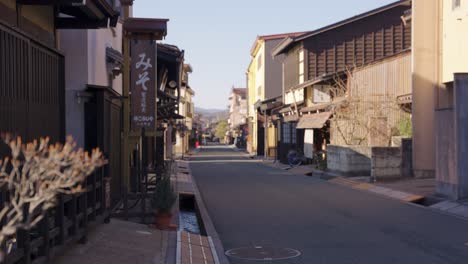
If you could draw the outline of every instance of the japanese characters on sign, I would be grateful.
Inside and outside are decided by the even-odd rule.
[[[156,43],[152,41],[140,41],[132,41],[131,46],[131,85],[131,125],[133,131],[142,128],[149,130],[155,129],[156,115],[156,50]]]

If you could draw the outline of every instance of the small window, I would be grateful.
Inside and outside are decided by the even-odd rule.
[[[304,66],[305,68],[304,59],[304,50],[300,50],[298,54],[298,78],[299,76],[298,80],[299,84],[301,84],[305,81],[304,74]]]
[[[263,60],[262,59],[262,54],[259,54],[257,60],[257,70],[260,70],[261,69]]]
[[[460,7],[461,3],[461,0],[452,0],[452,10],[454,10]]]
[[[292,123],[291,126],[291,142],[292,144],[296,144],[297,142],[297,131],[296,127],[297,125],[296,123]]]

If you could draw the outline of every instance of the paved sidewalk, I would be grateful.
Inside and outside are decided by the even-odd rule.
[[[433,196],[435,191],[436,185],[435,179],[423,179],[410,178],[406,179],[401,179],[392,181],[382,182],[378,182],[372,183],[379,186],[396,190],[402,191],[419,195],[427,197],[429,196]],[[370,177],[365,177],[358,179],[361,181],[365,181],[369,183]]]
[[[268,161],[264,161],[263,164],[275,168],[286,170],[294,175],[305,175],[312,172],[312,176],[324,179],[331,183],[347,186],[351,188],[371,192],[376,194],[405,202],[415,203],[424,202],[424,199],[434,197],[435,183],[435,179],[405,179],[389,182],[385,182],[369,183],[370,177],[355,177],[351,178],[343,177],[337,174],[320,171],[313,168],[309,165],[305,165],[292,168],[289,166],[278,162]],[[440,202],[427,206],[433,209],[462,218],[468,219],[468,201],[451,201],[440,198]]]
[[[169,232],[150,228],[145,225],[138,224],[131,222],[112,219],[109,224],[103,224],[97,227],[89,233],[87,244],[78,244],[67,250],[60,256],[58,256],[53,263],[60,264],[126,264],[130,263],[135,264],[166,264],[166,256],[167,244]]]
[[[223,252],[222,245],[212,224],[200,195],[191,175],[190,162],[179,160],[176,163],[176,173],[172,174],[176,183],[176,191],[180,194],[193,195],[196,200],[198,209],[208,236],[205,236],[193,234],[183,231],[179,231],[177,234],[176,264],[213,264],[228,263],[226,258],[222,254],[221,262],[217,251]],[[216,244],[213,241],[213,235]]]

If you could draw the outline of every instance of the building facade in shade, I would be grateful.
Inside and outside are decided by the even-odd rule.
[[[173,158],[175,153],[177,141],[177,132],[185,130],[184,117],[180,107],[185,107],[185,104],[179,104],[191,92],[187,88],[183,79],[186,68],[184,66],[184,51],[175,45],[158,43],[158,65],[157,92],[158,96],[157,105],[157,124],[158,132],[156,138],[156,156],[155,161],[157,166],[165,161]]]
[[[229,117],[228,121],[229,129],[229,143],[233,144],[236,138],[240,140],[239,144],[244,144],[247,130],[247,88],[234,88],[233,86],[229,99]]]
[[[281,62],[274,60],[271,54],[274,47],[284,38],[288,36],[296,36],[303,33],[288,33],[284,34],[258,36],[255,40],[250,52],[251,60],[246,73],[248,94],[248,131],[247,149],[249,153],[259,155],[265,155],[265,149],[267,139],[265,131],[265,123],[263,117],[258,116],[262,114],[259,110],[259,103],[263,101],[280,97],[282,94],[282,67]]]
[[[468,52],[466,48],[468,24],[468,1],[464,0],[443,1],[431,0],[414,0],[412,11],[413,37],[412,73],[413,77],[412,97],[413,101],[413,165],[415,177],[435,177],[437,192],[453,199],[468,199],[467,155],[466,146],[468,120],[464,117],[468,112],[466,105],[468,99],[467,94]]]
[[[109,160],[109,172],[112,183],[112,193],[113,203],[116,204],[122,196],[122,189],[124,184],[122,176],[121,163],[122,101],[119,99],[122,95],[123,81],[122,77],[123,63],[122,45],[123,41],[123,22],[125,18],[123,11],[115,27],[96,29],[69,29],[59,30],[59,46],[65,57],[65,133],[74,137],[78,146],[89,150],[98,146],[103,150]],[[120,11],[122,8],[119,1],[113,1],[114,9]]]
[[[1,49],[3,54],[9,54],[13,56],[2,56],[0,65],[12,65],[16,67],[0,67],[5,80],[1,89],[5,91],[0,98],[3,109],[0,114],[0,120],[3,129],[19,135],[28,140],[42,136],[49,136],[52,141],[64,141],[66,132],[65,99],[65,65],[67,61],[75,61],[76,57],[63,55],[58,32],[70,32],[76,29],[99,28],[110,27],[115,29],[119,15],[117,8],[106,1],[93,0],[87,5],[58,4],[53,1],[25,1],[5,0],[0,0]]]
[[[119,21],[120,1],[92,0],[78,2],[62,1],[30,1],[0,0],[0,97],[0,129],[22,137],[27,142],[43,137],[50,137],[51,143],[64,142],[67,134],[74,134],[79,147],[90,148],[99,147],[104,152],[109,163],[89,176],[88,181],[95,183],[87,187],[87,192],[70,195],[63,194],[54,203],[56,207],[50,209],[38,225],[46,228],[36,234],[29,232],[19,232],[13,236],[16,241],[12,251],[7,254],[3,260],[10,262],[30,263],[41,259],[49,261],[72,242],[85,240],[89,226],[101,223],[108,218],[111,207],[121,198],[120,158],[120,149],[113,149],[112,153],[97,141],[87,144],[85,136],[85,105],[98,97],[104,101],[109,98],[104,95],[112,85],[105,68],[107,55],[105,42],[110,41],[113,48],[113,60],[117,69],[122,56],[117,56],[122,41]],[[100,119],[99,127],[106,127],[116,131],[117,137],[116,147],[120,146],[120,123],[116,126],[108,126],[107,120]],[[80,79],[76,77],[76,86],[71,85],[69,68],[79,64]],[[69,121],[77,111],[81,111],[76,121],[78,134],[72,130]],[[72,36],[78,45],[62,41],[65,35],[77,33],[81,34]],[[93,115],[99,118],[103,115],[101,109],[110,110],[100,104],[100,109],[94,108]],[[105,32],[114,32],[118,39],[114,42],[109,40]],[[103,61],[91,57],[88,52],[99,52]],[[69,104],[80,104],[80,110],[68,108]],[[69,93],[70,88],[79,86],[79,93]],[[5,154],[0,143],[0,158]],[[96,80],[102,77],[106,81],[101,83]],[[84,33],[89,31],[93,41]],[[24,241],[38,241],[42,243],[30,243]],[[70,47],[75,52],[66,52]],[[89,76],[102,73],[103,76]],[[118,109],[117,114],[119,119],[121,115]],[[96,90],[91,91],[91,84]],[[2,197],[9,197],[4,192]],[[119,93],[110,92],[115,96]],[[101,84],[106,87],[96,87]]]

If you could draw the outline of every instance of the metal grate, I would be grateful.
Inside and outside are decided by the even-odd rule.
[[[256,261],[270,261],[292,259],[301,256],[301,252],[297,250],[289,248],[284,248],[257,246],[252,247],[244,247],[232,249],[225,252],[225,254],[229,257],[245,260]]]

